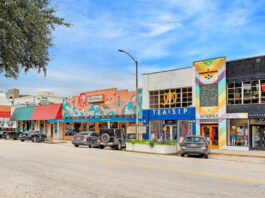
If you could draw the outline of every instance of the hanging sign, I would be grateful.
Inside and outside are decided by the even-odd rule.
[[[104,100],[104,95],[102,94],[98,95],[87,96],[87,102],[90,103],[99,102],[103,102]]]

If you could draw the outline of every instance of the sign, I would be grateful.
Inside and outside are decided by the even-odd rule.
[[[143,119],[150,120],[175,120],[180,119],[195,120],[195,107],[189,107],[185,108],[171,108],[155,109],[143,110]]]
[[[250,124],[265,124],[265,119],[263,118],[261,119],[250,119]]]
[[[178,96],[176,92],[172,92],[170,91],[165,93],[164,94],[163,99],[163,103],[160,103],[164,106],[171,104],[175,104],[177,102]]]
[[[265,113],[249,113],[248,116],[250,118],[265,118]]]
[[[87,102],[90,103],[99,102],[103,102],[104,100],[104,95],[102,94],[98,95],[87,96]]]
[[[163,129],[166,133],[167,130],[167,127],[165,125]]]
[[[126,133],[129,134],[136,134],[136,130],[136,126],[128,126],[127,129]],[[137,127],[138,129],[138,134],[146,134],[146,127],[144,126],[139,126]]]
[[[200,115],[200,119],[218,119],[218,114],[213,114],[211,115]]]

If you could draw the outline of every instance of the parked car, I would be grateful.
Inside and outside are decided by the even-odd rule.
[[[15,140],[19,138],[19,135],[22,133],[15,128],[1,128],[0,131],[0,138],[10,139],[11,138]]]
[[[34,142],[44,142],[46,140],[47,136],[38,131],[25,131],[27,132],[23,132],[19,137],[19,138],[23,143],[26,139],[27,140]]]
[[[104,149],[104,147],[109,146],[115,149],[120,150],[123,148],[121,147],[126,147],[126,137],[124,131],[121,129],[101,129],[99,133],[99,137],[98,144],[101,149]]]
[[[72,139],[72,144],[76,146],[74,147],[78,147],[80,145],[88,145],[90,147],[96,147],[98,146],[97,141],[98,137],[98,133],[94,132],[86,131],[88,132],[81,132],[75,135]]]
[[[180,145],[181,155],[183,157],[186,155],[199,155],[203,156],[207,159],[210,152],[208,145],[208,143],[204,136],[186,136]]]

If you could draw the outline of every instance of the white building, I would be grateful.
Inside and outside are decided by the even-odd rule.
[[[180,140],[181,137],[195,133],[195,71],[193,67],[187,67],[189,68],[178,69],[158,72],[145,74],[142,75],[143,97],[143,102],[142,106],[143,110],[143,123],[149,126],[148,137],[144,138],[173,140]]]
[[[7,97],[7,93],[3,92],[0,92],[0,127],[9,127],[16,128],[16,122],[10,121],[10,119],[13,109],[11,106],[11,104],[8,99]]]

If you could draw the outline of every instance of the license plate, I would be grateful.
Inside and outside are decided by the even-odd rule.
[[[191,147],[196,147],[196,144],[190,144]]]

